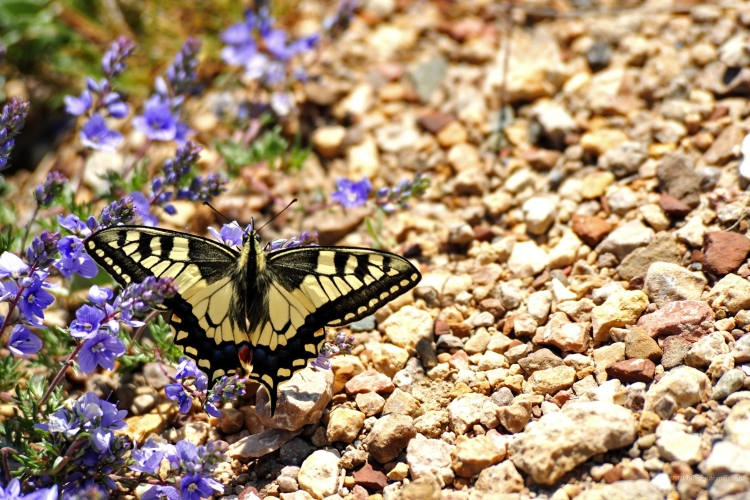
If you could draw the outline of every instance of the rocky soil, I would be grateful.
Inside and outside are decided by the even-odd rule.
[[[511,7],[487,0],[417,2],[368,0],[342,40],[322,53],[317,76],[304,87],[305,98],[319,113],[308,121],[316,154],[297,179],[266,171],[275,196],[313,197],[316,186],[330,192],[337,176],[372,179],[376,189],[422,172],[433,181],[426,197],[383,221],[382,238],[419,265],[425,278],[417,288],[351,328],[356,340],[352,354],[334,357],[332,371],[305,369],[283,387],[277,414],[272,419],[265,390],[215,419],[197,416],[174,427],[175,406],[163,400],[164,377],[150,364],[128,384],[145,386],[127,400],[131,435],[228,441],[228,460],[215,476],[227,486],[224,498],[280,497],[286,500],[327,499],[627,499],[747,499],[750,480],[750,302],[747,173],[740,166],[740,144],[750,129],[750,4],[651,1],[622,8],[585,8],[566,2]],[[320,211],[298,221],[300,228],[320,231],[323,242],[367,246],[372,242],[361,223],[365,213]],[[245,219],[267,201],[261,191],[248,200],[232,193],[216,203],[219,210]],[[216,123],[198,114],[192,127],[204,134]],[[167,223],[184,228],[193,213]]]

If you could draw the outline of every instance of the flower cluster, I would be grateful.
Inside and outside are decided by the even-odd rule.
[[[93,393],[87,392],[72,405],[71,409],[63,408],[50,415],[47,422],[33,425],[37,430],[44,433],[51,449],[59,450],[60,461],[55,461],[55,469],[67,471],[68,475],[63,482],[62,493],[64,498],[92,498],[90,492],[97,491],[107,495],[110,491],[117,491],[117,486],[108,475],[120,470],[125,463],[125,455],[130,447],[129,438],[114,432],[127,427],[123,420],[128,411],[118,409],[115,405],[98,397]]]
[[[13,313],[18,309],[18,321],[36,326],[41,326],[44,315],[43,311],[53,302],[54,298],[48,290],[52,285],[46,281],[50,270],[41,268],[36,262],[29,265],[16,255],[5,251],[0,257],[0,298],[0,302],[10,302],[8,314],[2,321],[0,336],[11,323],[10,319]]]
[[[245,22],[233,25],[223,32],[221,36],[226,45],[220,54],[226,63],[243,67],[247,78],[258,81],[271,91],[271,106],[277,114],[284,116],[290,111],[293,102],[288,94],[284,91],[290,77],[301,81],[307,77],[303,67],[292,64],[296,57],[314,48],[321,37],[317,33],[292,41],[287,41],[288,35],[283,29],[274,28],[274,20],[264,8],[257,14],[248,9],[245,13]]]
[[[104,117],[100,112],[105,108],[109,116],[120,119],[128,116],[129,108],[127,104],[123,102],[119,93],[113,91],[112,79],[122,73],[125,68],[125,60],[135,51],[135,45],[129,38],[121,36],[111,44],[101,61],[101,66],[105,77],[98,82],[87,76],[87,87],[82,92],[80,97],[70,96],[65,96],[66,112],[74,116],[80,116],[91,112],[89,120],[84,124],[79,133],[79,137],[83,145],[89,148],[105,151],[113,151],[123,142],[123,136],[119,132],[109,129]]]
[[[15,137],[21,130],[25,124],[25,120],[29,110],[29,102],[15,98],[11,98],[8,103],[4,106],[0,118],[0,170],[4,169],[8,166],[9,156],[15,144]]]
[[[193,133],[185,123],[180,120],[180,112],[187,93],[193,86],[197,75],[197,55],[200,49],[200,42],[193,38],[189,37],[167,70],[167,80],[160,76],[156,78],[155,85],[156,93],[149,98],[144,105],[143,114],[133,118],[132,123],[134,128],[142,132],[149,140],[158,141],[169,141],[173,140],[180,146],[185,145],[189,134]]]
[[[130,468],[145,475],[156,475],[163,471],[162,464],[165,459],[169,462],[169,468],[166,472],[170,478],[163,484],[153,486],[143,493],[140,500],[198,500],[204,498],[210,498],[216,493],[223,493],[223,486],[212,478],[211,474],[217,463],[226,459],[221,449],[211,443],[199,446],[187,441],[179,441],[174,445],[166,443],[156,443],[150,439],[139,449],[134,449],[131,455],[135,462]]]
[[[44,183],[37,186],[34,192],[34,197],[38,207],[49,207],[58,195],[59,196],[68,180],[64,175],[57,171],[49,173]]]
[[[148,212],[152,206],[160,206],[169,214],[174,215],[177,211],[170,201],[175,200],[208,201],[217,196],[224,190],[227,180],[218,174],[210,174],[204,178],[194,173],[202,147],[188,140],[185,145],[179,148],[176,153],[175,158],[167,160],[164,165],[164,175],[155,177],[151,183],[152,194],[148,197],[142,193],[137,191],[130,194],[142,218],[142,224],[154,227],[158,222],[158,218]]]
[[[177,293],[172,279],[168,278],[158,279],[150,276],[141,283],[130,284],[111,304],[114,295],[111,290],[93,285],[89,291],[89,299],[92,305],[85,304],[77,310],[76,316],[69,328],[70,335],[79,340],[78,351],[78,364],[83,373],[91,373],[99,366],[108,370],[114,369],[114,360],[126,352],[125,344],[117,336],[120,330],[120,323],[135,327],[144,326],[143,322],[134,319],[134,315],[141,315],[171,298]]]
[[[246,380],[236,375],[222,377],[211,389],[207,390],[208,380],[205,374],[199,370],[193,361],[187,358],[181,358],[174,378],[176,382],[165,386],[165,393],[168,398],[178,402],[180,412],[184,414],[189,413],[192,407],[193,397],[205,398],[204,408],[207,413],[216,417],[220,417],[221,413],[218,407],[229,401],[237,399],[245,394],[245,384]]]
[[[430,180],[417,172],[412,180],[402,180],[396,187],[392,188],[384,187],[378,190],[375,202],[378,207],[389,213],[395,211],[397,207],[404,209],[409,209],[408,200],[422,196],[430,185]]]
[[[331,367],[330,358],[333,356],[342,352],[349,355],[353,346],[354,338],[353,336],[349,336],[344,332],[338,332],[333,342],[326,342],[323,346],[317,358],[311,362],[311,366],[321,369],[329,370]]]

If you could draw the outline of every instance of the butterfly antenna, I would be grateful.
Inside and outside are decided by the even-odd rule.
[[[270,219],[262,226],[256,231],[259,231],[263,229],[263,228],[275,219],[284,212],[293,204],[298,201],[295,197],[284,209],[280,211]]]
[[[203,201],[203,205],[207,206],[217,214],[225,219],[230,223],[234,222],[226,216],[213,207],[208,201]]]

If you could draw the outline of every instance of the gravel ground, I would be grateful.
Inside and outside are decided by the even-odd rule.
[[[163,402],[164,376],[151,364],[128,382],[92,377],[90,387],[116,386],[130,413],[130,434],[141,441],[154,432],[170,439],[227,440],[230,460],[218,468],[215,478],[227,485],[224,498],[280,497],[286,500],[323,499],[673,499],[741,499],[750,488],[750,284],[746,186],[750,173],[740,166],[740,146],[749,129],[750,4],[729,1],[716,5],[655,0],[621,9],[576,9],[563,0],[554,10],[531,1],[523,9],[485,0],[419,2],[368,0],[341,41],[321,54],[317,76],[303,87],[304,98],[317,113],[300,124],[313,131],[314,154],[297,177],[261,170],[253,172],[275,197],[314,200],[316,187],[330,193],[338,176],[371,178],[376,189],[422,172],[433,181],[428,193],[410,208],[383,221],[382,238],[419,265],[424,278],[418,287],[351,328],[356,340],[352,354],[334,357],[332,371],[303,370],[282,388],[277,414],[272,419],[265,391],[208,422],[197,417],[173,429],[174,406]],[[330,210],[294,215],[280,235],[317,229],[324,243],[371,246],[362,222],[366,212]],[[220,211],[243,220],[268,203],[270,192],[259,190],[248,196],[238,188],[215,203]],[[209,108],[223,96],[208,93],[194,113],[193,128],[205,135],[216,125]],[[209,212],[185,205],[166,225],[204,227]],[[43,180],[44,164],[27,182]]]

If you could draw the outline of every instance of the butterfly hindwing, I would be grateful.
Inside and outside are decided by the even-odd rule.
[[[254,348],[252,377],[265,385],[271,395],[272,407],[275,402],[277,385],[291,378],[293,374],[307,366],[308,362],[316,358],[325,339],[323,327],[344,325],[363,318],[373,313],[387,302],[409,290],[419,282],[421,276],[415,267],[404,258],[390,253],[357,248],[333,247],[303,247],[270,253],[265,266],[272,279],[268,295],[268,316],[249,332],[250,340]]]

